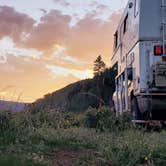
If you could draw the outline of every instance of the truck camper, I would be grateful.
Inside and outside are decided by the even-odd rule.
[[[112,67],[117,68],[117,75],[115,81],[116,89],[113,95],[114,106],[117,116],[122,114],[125,112],[131,112],[133,121],[138,122],[144,122],[153,120],[162,121],[166,121],[166,0],[129,0],[123,14],[116,31],[114,35],[114,44],[113,55],[111,59],[112,63]]]

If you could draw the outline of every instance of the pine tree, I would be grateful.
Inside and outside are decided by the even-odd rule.
[[[106,67],[106,66],[103,60],[102,59],[101,55],[100,54],[94,62],[94,66],[93,70],[94,72],[94,76],[99,76],[105,71]]]

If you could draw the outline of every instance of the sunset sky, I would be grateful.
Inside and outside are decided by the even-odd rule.
[[[17,101],[32,102],[46,94],[52,92],[78,80],[93,77],[93,62],[98,55],[101,54],[108,67],[110,66],[110,58],[112,53],[113,35],[122,11],[127,3],[127,0],[27,0],[0,0],[0,83],[0,99]]]

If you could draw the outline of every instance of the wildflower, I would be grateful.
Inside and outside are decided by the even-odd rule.
[[[144,159],[146,162],[148,159],[148,157],[146,155]]]

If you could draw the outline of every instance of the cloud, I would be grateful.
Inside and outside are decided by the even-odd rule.
[[[6,6],[0,6],[0,38],[2,38],[8,36],[12,38],[15,43],[17,43],[29,33],[33,27],[33,23],[34,25],[35,21],[27,15],[22,13],[17,12],[14,8]]]
[[[102,4],[98,4],[100,5],[97,5],[96,10],[97,8],[98,12],[102,12],[108,10],[106,11],[110,10],[108,6]]]
[[[73,63],[71,64],[75,64],[82,65],[80,64],[85,64],[88,62],[82,61],[81,61],[78,59],[68,55],[65,55],[61,58],[65,61]]]
[[[0,37],[10,36],[16,44],[16,45],[24,47],[28,49],[32,48],[40,51],[43,55],[48,57],[55,53],[55,54],[59,54],[55,47],[58,45],[65,49],[65,56],[64,60],[73,61],[68,56],[77,59],[87,61],[87,60],[92,63],[95,58],[99,54],[103,55],[105,61],[110,61],[111,53],[112,53],[113,37],[114,32],[121,14],[120,12],[114,12],[107,22],[95,17],[98,15],[94,12],[87,14],[83,19],[79,20],[75,26],[71,27],[70,26],[71,17],[63,14],[57,10],[52,10],[48,13],[41,17],[40,23],[34,26],[34,21],[26,15],[17,12],[10,7],[2,6],[0,12],[4,17],[0,17],[0,21],[2,21],[2,24],[0,24]],[[98,3],[97,8],[100,10],[107,7],[104,5],[99,5]],[[2,28],[3,24],[8,28]],[[64,50],[58,50],[62,53]],[[3,30],[7,29],[9,30]]]
[[[92,78],[93,76],[93,72],[94,71],[90,70],[86,69],[88,70],[84,70],[70,69],[57,66],[47,65],[46,66],[51,72],[55,74],[55,75],[52,76],[55,77],[55,78],[59,76],[63,76],[66,77],[72,75],[80,79]]]
[[[52,0],[56,3],[59,3],[60,5],[68,7],[70,4],[71,3],[69,3],[64,0]]]
[[[66,48],[60,45],[56,44],[55,44],[53,48],[54,48],[55,52],[54,50],[53,56],[59,57],[62,56],[66,53]]]
[[[108,63],[109,60],[110,62],[111,53],[112,55],[113,39],[113,35],[116,28],[117,27],[117,23],[119,19],[121,14],[119,13],[114,13],[109,19],[109,21],[103,21],[99,19],[95,18],[93,14],[89,14],[83,19],[79,21],[75,27],[73,27],[72,32],[70,35],[68,42],[66,45],[68,46],[68,52],[69,54],[82,59],[87,59],[92,62],[100,53]]]
[[[7,56],[11,54],[12,55],[17,56],[21,56],[23,55],[28,57],[37,58],[35,59],[39,58],[42,53],[34,49],[30,49],[20,48],[16,47],[16,46],[11,38],[7,37],[4,37],[4,38],[0,40],[0,63],[6,63],[7,61]]]
[[[6,56],[2,54],[1,56],[0,54],[0,64],[3,64],[7,62],[7,57]]]
[[[118,21],[121,15],[121,12],[116,12],[107,20],[109,21],[104,21],[96,17],[96,13],[91,13],[86,15],[86,17],[78,21],[76,25],[72,27],[69,26],[71,18],[70,16],[64,15],[60,12],[56,10],[52,10],[41,18],[41,23],[34,28],[31,34],[27,39],[28,40],[24,43],[26,47],[33,48],[37,49],[43,52],[43,55],[50,56],[54,53],[59,54],[57,50],[56,46],[62,46],[59,50],[61,53],[65,51],[67,55],[72,55],[72,57],[78,59],[83,60],[87,60],[92,63],[95,58],[100,54],[104,56],[104,60],[109,61],[112,53],[113,37],[114,32],[117,26]],[[62,49],[65,48],[65,50]]]
[[[69,33],[70,29],[69,24],[71,19],[70,16],[64,15],[62,15],[60,11],[55,10],[51,10],[50,12],[42,17],[41,18],[40,23],[36,26],[33,29],[26,42],[24,43],[26,47],[33,48],[37,49],[41,51],[47,51],[51,52],[52,51],[52,47],[56,44],[60,44],[64,42],[66,39]]]
[[[39,8],[40,11],[44,14],[48,13],[46,12],[48,11],[42,8]]]

